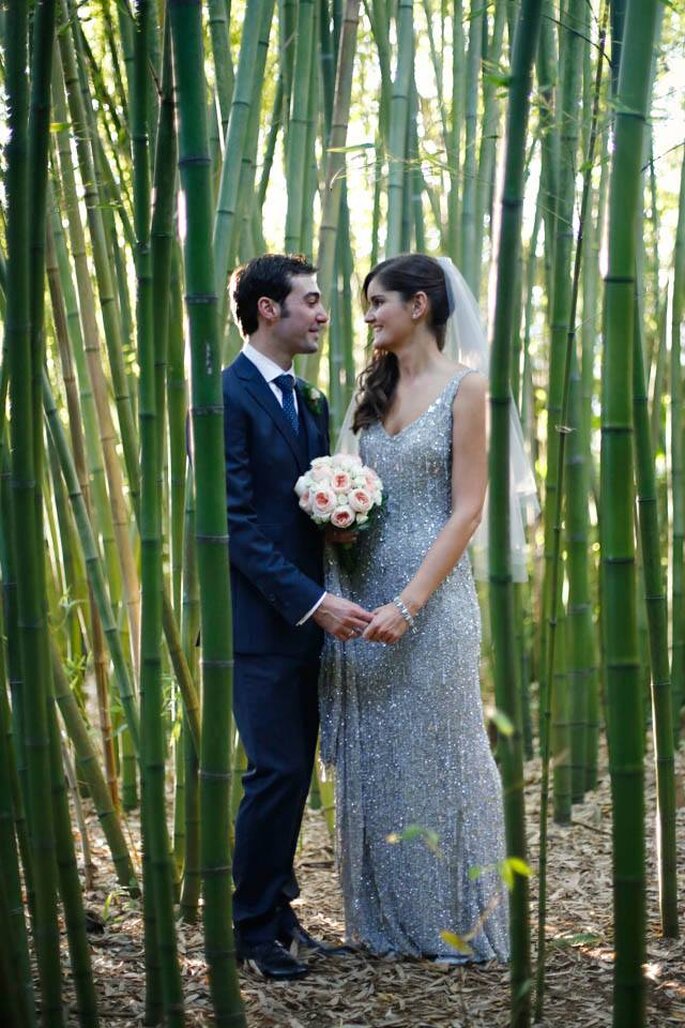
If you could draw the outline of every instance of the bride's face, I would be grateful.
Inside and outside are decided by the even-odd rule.
[[[367,288],[367,299],[368,305],[365,315],[365,321],[373,333],[373,348],[382,350],[395,351],[410,339],[416,326],[416,320],[411,301],[405,301],[399,292],[386,289],[380,280],[375,277]]]

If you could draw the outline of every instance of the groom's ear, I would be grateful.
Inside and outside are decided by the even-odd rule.
[[[276,321],[280,315],[280,306],[276,301],[269,297],[263,296],[258,299],[257,304],[257,310],[259,315],[267,322],[272,323]]]

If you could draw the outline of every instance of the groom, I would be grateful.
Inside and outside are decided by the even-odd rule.
[[[235,889],[233,907],[238,958],[269,978],[290,979],[304,976],[309,969],[292,954],[300,949],[331,952],[302,929],[290,904],[299,892],[292,864],[311,777],[318,726],[317,680],[324,630],[343,640],[361,633],[372,616],[352,602],[324,592],[322,534],[299,507],[293,484],[315,457],[329,453],[327,404],[324,397],[295,378],[292,366],[294,356],[316,352],[328,316],[322,304],[313,266],[301,257],[267,253],[235,271],[230,286],[233,314],[245,341],[241,354],[223,373],[226,479],[235,657],[234,714],[249,762],[236,823],[233,871]]]

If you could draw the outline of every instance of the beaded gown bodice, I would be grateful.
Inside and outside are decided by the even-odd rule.
[[[473,933],[471,960],[508,956],[507,904],[495,866],[504,858],[501,786],[484,727],[479,678],[480,650],[480,613],[469,560],[466,552],[417,616],[415,626],[396,645],[384,646],[359,640],[347,643],[327,641],[321,675],[322,759],[335,765],[338,854],[348,937],[376,952],[455,958],[455,951],[443,939],[440,932]],[[393,599],[412,578],[452,512],[452,404],[467,370],[463,368],[419,418],[391,437],[379,422],[361,433],[360,456],[382,478],[387,504],[369,530],[361,535],[351,573],[344,574],[329,553],[327,584],[370,610]]]

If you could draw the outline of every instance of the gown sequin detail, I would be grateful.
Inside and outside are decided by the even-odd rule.
[[[335,765],[338,857],[348,940],[375,953],[456,958],[455,950],[440,937],[443,929],[464,936],[476,930],[470,959],[508,958],[507,900],[496,865],[505,857],[501,785],[484,726],[479,680],[480,613],[468,555],[464,555],[417,616],[415,632],[407,632],[397,644],[385,647],[360,640],[342,644],[330,639],[325,646],[321,680],[321,752],[323,761]],[[467,369],[460,370],[428,410],[393,437],[378,423],[361,433],[360,457],[382,477],[387,503],[380,516],[360,538],[352,572],[344,573],[329,553],[327,560],[327,585],[370,609],[389,601],[410,581],[451,512],[452,403]],[[388,836],[411,836],[395,843]]]

